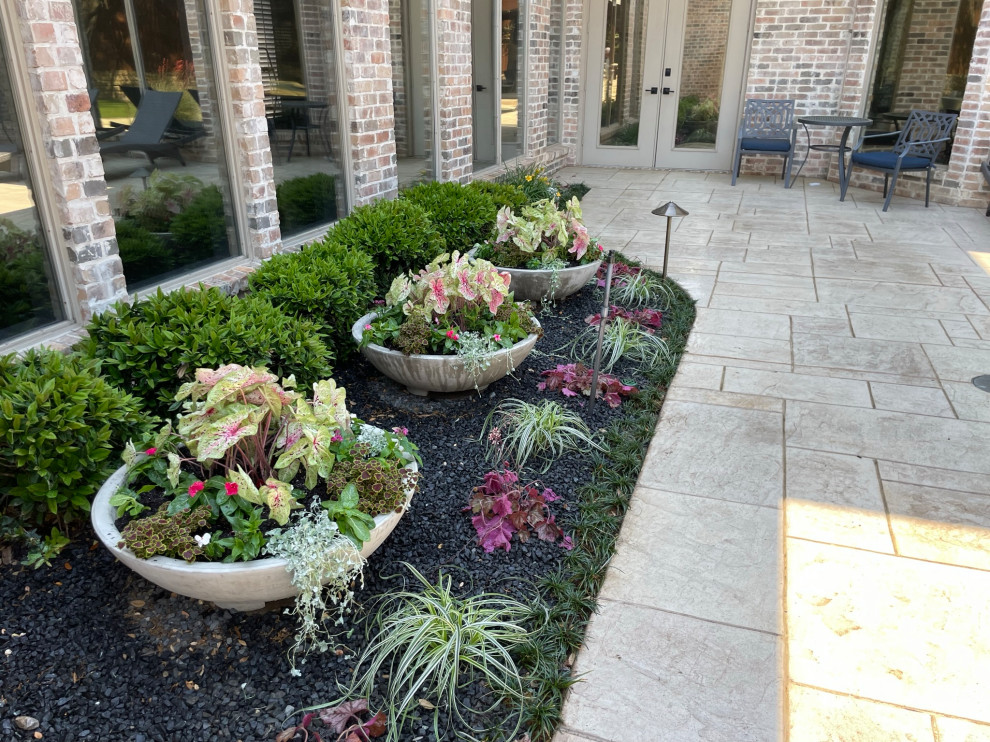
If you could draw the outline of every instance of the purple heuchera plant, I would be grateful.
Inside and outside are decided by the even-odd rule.
[[[561,538],[561,546],[569,550],[574,546],[569,536],[565,536],[550,511],[548,503],[560,499],[550,488],[544,488],[541,493],[537,482],[520,486],[518,475],[507,468],[502,471],[491,471],[486,474],[484,485],[474,488],[470,503],[464,510],[471,510],[474,514],[471,520],[478,534],[479,543],[487,554],[500,547],[509,552],[512,536],[517,533],[520,542],[526,542],[534,532],[540,539],[553,542]]]
[[[559,390],[564,396],[573,397],[581,395],[590,397],[593,370],[577,362],[576,364],[560,364],[554,369],[543,371],[541,375],[547,378],[538,384],[538,390]],[[611,408],[620,406],[622,395],[629,396],[639,392],[635,387],[623,383],[616,377],[610,374],[600,373],[597,381],[598,393]]]
[[[652,334],[661,327],[663,315],[661,311],[654,309],[645,309],[629,310],[616,305],[610,305],[608,317],[609,321],[619,317],[644,327]],[[587,316],[585,321],[591,325],[598,325],[601,321],[601,313]]]

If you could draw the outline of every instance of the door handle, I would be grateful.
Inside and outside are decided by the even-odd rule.
[[[644,92],[648,92],[654,95],[658,94],[658,87],[655,86],[644,90],[646,91]]]
[[[669,95],[676,92],[668,87],[664,87],[662,90],[663,95]]]
[[[477,84],[475,87],[477,92],[482,92],[486,90],[486,86],[485,86],[481,84]]]

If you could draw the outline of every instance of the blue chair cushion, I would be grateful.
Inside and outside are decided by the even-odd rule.
[[[743,138],[741,142],[741,149],[746,150],[766,152],[789,152],[791,148],[790,140],[786,139],[773,139]]]
[[[897,163],[898,155],[892,151],[871,151],[867,152],[857,152],[852,155],[852,163],[879,169],[893,170]],[[906,156],[901,163],[901,170],[914,169],[927,169],[931,163],[931,159],[922,157]]]

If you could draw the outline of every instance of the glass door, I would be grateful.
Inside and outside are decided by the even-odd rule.
[[[585,114],[584,163],[602,165],[667,168],[729,169],[742,82],[750,0],[593,0],[589,21],[590,49],[589,82],[592,90],[601,90],[601,102],[588,100]]]

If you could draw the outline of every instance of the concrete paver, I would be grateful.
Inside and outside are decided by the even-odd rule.
[[[698,320],[657,427],[606,583],[575,668],[585,676],[568,695],[558,742],[597,740],[857,742],[990,742],[990,455],[990,396],[969,383],[973,375],[990,373],[990,221],[979,211],[897,198],[884,215],[879,194],[855,189],[839,204],[834,184],[799,181],[788,191],[772,178],[747,177],[731,188],[726,174],[582,168],[561,173],[564,180],[588,181],[588,227],[606,244],[657,267],[663,260],[664,220],[649,214],[650,206],[673,200],[692,213],[674,224],[669,272],[698,301]]]

